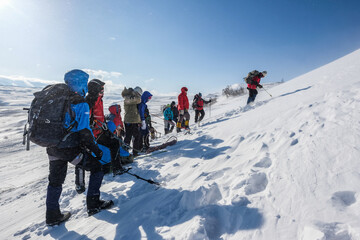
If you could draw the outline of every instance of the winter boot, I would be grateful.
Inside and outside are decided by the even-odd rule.
[[[124,172],[124,170],[121,164],[121,157],[119,156],[117,156],[115,160],[112,162],[113,172],[113,176],[120,175]]]
[[[181,132],[181,123],[179,122],[177,122],[177,131],[178,133]]]
[[[46,213],[46,225],[51,226],[57,225],[68,220],[70,218],[71,214],[72,213],[68,212],[61,213],[60,210],[47,210]]]
[[[189,120],[186,120],[185,123],[185,129],[187,130],[191,129],[189,127]]]
[[[112,200],[104,201],[105,200],[100,200],[98,195],[96,196],[87,196],[87,212],[89,216],[91,216],[101,211],[101,210],[111,208],[114,204]]]
[[[122,165],[124,165],[129,164],[134,162],[134,157],[131,153],[129,156],[125,156],[121,157],[121,161]]]
[[[173,130],[174,129],[174,125],[172,125],[169,131],[171,133]]]

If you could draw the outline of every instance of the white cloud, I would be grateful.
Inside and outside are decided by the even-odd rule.
[[[82,70],[86,72],[90,75],[90,78],[98,78],[102,80],[113,78],[118,78],[122,76],[123,74],[119,72],[109,72],[101,70],[83,69]]]
[[[13,81],[21,81],[25,83],[29,86],[33,86],[32,82],[33,83],[34,83],[51,84],[58,83],[57,81],[47,80],[36,78],[27,77],[16,75],[12,75],[8,76],[4,75],[0,75],[0,79],[1,78]]]

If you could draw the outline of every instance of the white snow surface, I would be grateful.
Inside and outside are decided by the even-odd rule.
[[[72,212],[71,218],[63,224],[53,227],[45,226],[45,205],[48,170],[48,160],[45,149],[32,144],[30,151],[25,151],[22,141],[23,127],[26,121],[26,112],[21,109],[30,105],[33,92],[39,89],[0,86],[0,115],[1,119],[0,138],[0,225],[1,239],[206,239],[299,239],[304,240],[327,239],[338,240],[360,238],[360,49],[344,57],[306,74],[267,90],[271,96],[261,88],[253,106],[246,106],[247,96],[232,98],[220,97],[214,105],[205,109],[206,115],[200,127],[193,123],[195,112],[191,111],[191,135],[172,134],[178,138],[178,143],[159,155],[139,157],[133,164],[131,172],[162,183],[160,188],[127,174],[115,177],[105,175],[101,189],[101,198],[115,200],[115,206],[90,217],[86,213],[86,192],[78,195],[74,188],[74,167],[70,164],[60,200],[61,209]],[[160,106],[169,103],[177,97],[154,97],[149,103],[157,131],[164,132],[160,117]],[[105,104],[122,101],[119,94],[105,97]],[[167,140],[172,135],[165,135],[150,144],[156,145]]]

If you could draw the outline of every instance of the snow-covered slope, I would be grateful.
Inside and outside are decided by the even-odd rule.
[[[0,164],[0,210],[1,214],[0,229],[3,239],[224,239],[360,239],[360,147],[360,50],[311,72],[268,90],[273,98],[261,89],[254,105],[245,106],[247,96],[235,98],[221,98],[210,108],[205,109],[207,115],[200,127],[192,123],[192,135],[177,134],[178,143],[168,148],[168,152],[140,158],[133,164],[132,172],[146,178],[151,178],[162,183],[163,187],[159,188],[127,174],[115,177],[106,176],[101,189],[103,198],[116,200],[114,208],[88,218],[85,207],[85,194],[77,195],[74,189],[74,169],[70,164],[61,199],[61,208],[74,213],[69,221],[57,227],[46,227],[44,220],[48,165],[45,150],[33,145],[30,152],[24,151],[21,142],[22,127],[27,116],[20,108],[28,106],[31,100],[31,90],[9,87],[0,87],[0,114],[2,121],[0,132],[1,159]],[[159,114],[160,106],[176,99],[154,97],[149,106],[154,115]],[[162,131],[161,119],[153,118],[158,131]],[[154,145],[166,140],[168,135],[152,143]]]

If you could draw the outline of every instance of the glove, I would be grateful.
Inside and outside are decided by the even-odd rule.
[[[97,160],[101,160],[102,156],[103,156],[103,152],[98,148],[97,150],[93,152],[95,155],[95,159]]]
[[[142,120],[141,130],[146,130],[146,125],[145,120]]]
[[[263,86],[259,84],[258,86],[259,88],[263,88]]]

